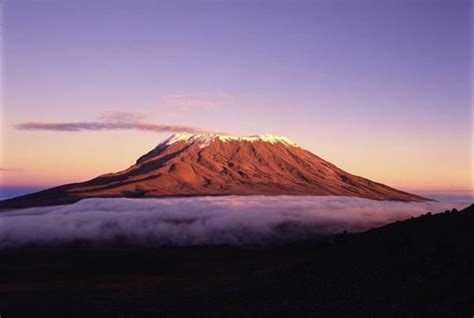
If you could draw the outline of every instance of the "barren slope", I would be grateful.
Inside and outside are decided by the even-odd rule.
[[[30,206],[71,203],[83,198],[98,197],[149,197],[172,196],[217,195],[325,195],[354,196],[378,200],[424,201],[425,198],[397,190],[384,185],[346,172],[282,137],[264,136],[242,138],[211,135],[197,135],[179,134],[173,136],[139,159],[133,166],[120,172],[103,175],[86,182],[67,185],[0,202],[0,208],[13,208]]]

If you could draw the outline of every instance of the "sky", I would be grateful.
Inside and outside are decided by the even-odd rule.
[[[285,136],[346,171],[405,190],[468,190],[473,188],[472,165],[472,2],[467,0],[337,1],[49,1],[7,0],[2,2],[2,82],[0,182],[3,187],[45,187],[87,180],[104,173],[122,170],[174,132],[222,132],[239,135],[268,133]]]

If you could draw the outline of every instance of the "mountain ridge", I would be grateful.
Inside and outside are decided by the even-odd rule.
[[[395,189],[371,180],[351,174],[312,153],[285,137],[267,134],[245,137],[211,134],[192,134],[182,133],[173,135],[137,159],[136,163],[122,171],[101,175],[89,181],[65,185],[12,199],[0,201],[0,209],[72,203],[84,198],[109,197],[156,197],[214,195],[327,195],[352,196],[378,200],[425,201],[429,199]]]

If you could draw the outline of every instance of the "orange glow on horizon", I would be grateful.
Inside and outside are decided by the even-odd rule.
[[[5,168],[18,168],[22,171],[2,171],[0,182],[3,186],[53,186],[89,180],[99,175],[123,170],[134,164],[137,158],[151,149],[168,136],[168,134],[155,135],[136,132],[114,132],[70,134],[42,133],[48,136],[32,139],[38,135],[15,131],[9,131],[6,148],[10,150],[4,153],[1,164]],[[415,191],[419,190],[470,191],[474,189],[468,163],[463,157],[454,158],[442,157],[435,158],[432,151],[416,149],[411,157],[396,153],[407,153],[393,142],[390,151],[384,151],[377,147],[363,149],[340,146],[319,144],[317,148],[309,143],[307,149],[349,172],[396,188]],[[451,159],[451,169],[439,169],[443,166],[443,160]]]

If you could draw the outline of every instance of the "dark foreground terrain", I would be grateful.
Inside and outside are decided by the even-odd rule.
[[[360,234],[342,234],[327,240],[295,243],[287,246],[269,248],[247,249],[224,246],[204,247],[177,247],[138,249],[123,247],[93,248],[78,245],[65,248],[25,248],[0,251],[0,314],[1,318],[20,317],[240,317],[272,317],[276,316],[305,317],[474,317],[474,205],[462,211],[426,216],[392,224]]]

